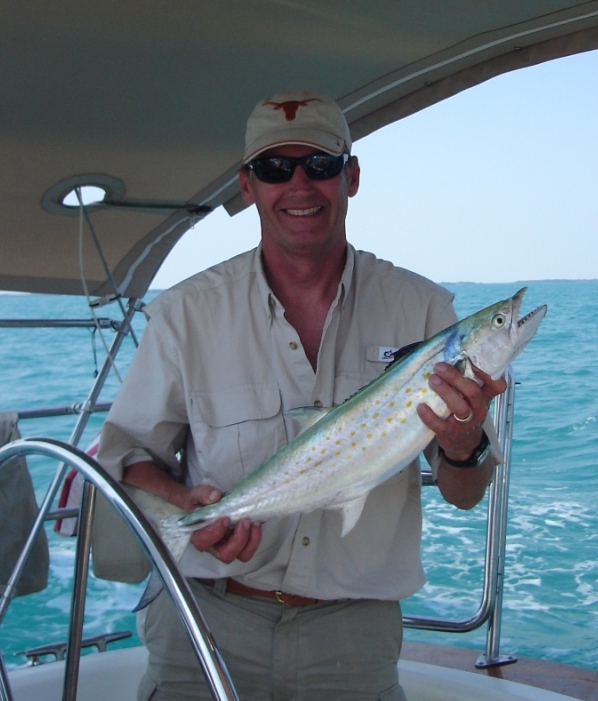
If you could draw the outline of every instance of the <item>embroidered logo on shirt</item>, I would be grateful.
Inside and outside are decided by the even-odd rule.
[[[398,347],[380,346],[378,349],[378,362],[391,362],[394,358],[393,354],[400,348]]]

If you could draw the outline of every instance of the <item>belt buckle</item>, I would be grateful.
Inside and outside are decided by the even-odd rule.
[[[283,598],[283,592],[279,590],[277,590],[273,593],[275,593],[275,598],[278,603],[283,604],[285,603]]]

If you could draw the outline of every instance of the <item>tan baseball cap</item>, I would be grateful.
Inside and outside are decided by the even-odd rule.
[[[259,102],[249,117],[247,124],[243,162],[247,163],[264,151],[278,145],[289,144],[307,145],[334,155],[339,155],[345,151],[350,151],[352,143],[349,128],[344,115],[335,101],[327,96],[306,91],[287,91],[278,93],[271,98]]]

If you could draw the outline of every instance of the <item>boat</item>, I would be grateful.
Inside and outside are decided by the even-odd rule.
[[[174,563],[142,514],[122,489],[78,445],[91,415],[108,409],[97,401],[114,356],[127,336],[135,336],[131,322],[163,261],[184,234],[221,206],[233,217],[244,208],[237,185],[245,118],[257,100],[291,84],[331,94],[344,110],[355,142],[379,129],[506,72],[598,48],[598,0],[533,0],[523,3],[464,0],[362,3],[344,0],[185,0],[168,5],[157,0],[94,3],[65,0],[52,4],[37,2],[4,4],[0,10],[2,125],[0,132],[0,290],[88,297],[92,311],[109,304],[121,309],[122,323],[72,319],[71,324],[108,325],[116,332],[107,358],[83,403],[47,410],[47,415],[76,412],[78,421],[68,444],[52,438],[15,438],[0,449],[0,469],[17,459],[40,454],[59,465],[0,599],[0,625],[36,541],[49,519],[77,517],[77,569],[66,658],[9,670],[0,661],[0,701],[30,701],[34,699],[133,699],[146,654],[140,647],[81,656],[83,611],[96,494],[101,494],[129,524],[162,576],[177,605],[216,699],[236,699],[236,693],[211,634]],[[444,631],[488,623],[488,644],[483,655],[429,646],[405,645],[399,673],[409,701],[458,699],[529,699],[551,701],[598,698],[598,672],[534,660],[517,660],[500,654],[501,573],[508,488],[508,463],[514,383],[511,375],[508,394],[497,403],[497,421],[505,449],[505,463],[492,487],[484,597],[474,622],[407,620],[405,624]],[[57,498],[69,469],[85,477],[80,508],[56,508]],[[33,663],[42,655],[39,650],[30,652]],[[25,325],[53,324],[31,319]]]

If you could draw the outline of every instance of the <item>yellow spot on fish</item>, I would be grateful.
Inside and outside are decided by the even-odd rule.
[[[387,423],[392,423],[393,419],[392,417],[388,417],[387,419]]]
[[[370,431],[367,435],[366,433],[366,437],[369,439],[373,438],[372,437],[372,433]]]
[[[426,372],[423,377],[424,377],[425,380],[428,380],[431,376],[432,373],[430,372]]]
[[[426,394],[428,390],[426,389],[428,388],[422,388],[421,391],[422,394]]]
[[[335,445],[340,445],[341,443],[340,439],[339,441],[338,439],[335,443]]]
[[[326,454],[326,450],[324,449],[323,448],[320,452],[321,456],[322,455]],[[317,464],[319,464],[318,462]]]
[[[406,418],[402,418],[401,420],[401,424],[406,424],[407,422]]]
[[[413,404],[413,402],[412,401],[408,401],[407,403],[406,401],[406,408],[410,408]]]
[[[336,451],[335,455],[339,456],[340,454],[341,456],[341,451]]]
[[[299,474],[301,474],[301,475],[305,473],[305,468],[304,470],[303,468],[299,470]]]
[[[392,400],[389,404],[389,407],[392,408],[395,406],[395,402],[393,401]]]
[[[355,436],[356,433],[353,429],[350,433],[351,438],[352,437]]]
[[[381,435],[384,439],[387,435],[386,431],[383,431],[381,434]]]
[[[360,426],[361,429],[365,429],[366,428],[366,424],[364,423],[363,422]]]
[[[363,453],[364,452],[366,451],[366,447],[364,445],[361,449]]]
[[[356,442],[352,442],[351,447],[356,447],[357,445],[357,443]]]
[[[373,416],[373,419],[377,419],[379,417],[379,413],[376,412]]]
[[[404,391],[408,394],[412,392],[412,389],[410,388],[408,388]]]

